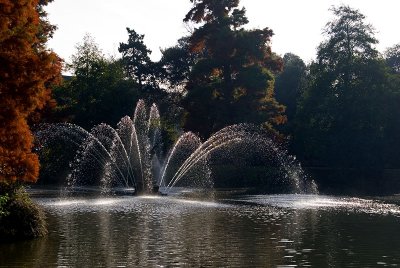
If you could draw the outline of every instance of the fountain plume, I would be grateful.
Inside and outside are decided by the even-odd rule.
[[[238,162],[247,155],[251,155],[255,150],[267,156],[275,161],[284,175],[283,180],[287,181],[294,192],[302,193],[308,185],[312,188],[316,188],[313,181],[308,182],[304,173],[295,158],[289,156],[275,144],[261,128],[250,124],[239,124],[225,127],[211,136],[208,140],[202,143],[199,137],[190,132],[183,133],[178,139],[163,161],[160,114],[155,104],[148,110],[143,100],[139,100],[132,119],[129,115],[122,118],[115,129],[108,125],[103,123],[92,128],[89,132],[78,126],[66,123],[45,125],[35,134],[40,144],[44,145],[47,138],[61,137],[78,146],[77,154],[71,164],[72,171],[68,179],[68,184],[71,188],[78,184],[84,184],[85,176],[100,176],[99,183],[104,193],[109,193],[112,187],[134,187],[136,193],[151,193],[155,187],[163,187],[168,191],[173,187],[179,185],[203,187],[212,187],[213,183],[210,165],[217,154],[219,160],[235,156],[234,160]]]

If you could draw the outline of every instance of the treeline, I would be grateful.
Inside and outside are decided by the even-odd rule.
[[[278,100],[288,107],[288,113],[289,123],[283,131],[291,137],[291,148],[308,166],[324,166],[340,168],[362,168],[371,169],[400,168],[399,142],[397,138],[399,134],[400,92],[400,44],[390,48],[382,55],[373,47],[379,41],[375,38],[373,27],[365,22],[365,17],[358,11],[345,6],[332,9],[335,19],[328,23],[325,29],[326,40],[321,43],[317,50],[317,59],[306,67],[298,57],[289,54],[284,57],[286,68],[277,78],[276,94]]]
[[[143,42],[144,36],[127,27],[128,40],[119,44],[120,58],[106,58],[89,34],[79,45],[67,69],[73,74],[52,92],[58,104],[55,112],[50,117],[52,121],[70,121],[89,129],[96,124],[103,122],[115,125],[123,115],[132,115],[135,102],[141,98],[150,104],[155,101],[160,107],[165,135],[172,142],[180,128],[198,133],[203,139],[225,126],[245,122],[261,125],[298,157],[305,166],[344,169],[382,170],[386,168],[400,168],[400,142],[398,138],[400,131],[400,44],[390,47],[383,55],[374,48],[378,42],[373,27],[365,21],[365,16],[358,11],[347,6],[332,7],[334,19],[326,24],[324,31],[325,40],[317,47],[317,59],[307,64],[297,55],[288,53],[281,57],[273,52],[270,45],[273,32],[270,28],[248,30],[245,26],[248,22],[245,8],[238,8],[239,1],[204,1],[193,1],[193,6],[183,20],[193,25],[193,31],[179,40],[175,46],[162,50],[162,57],[157,63],[150,60],[150,51]]]
[[[400,133],[400,43],[380,54],[375,47],[378,42],[374,35],[374,27],[365,22],[365,17],[358,11],[346,6],[342,6],[331,9],[335,18],[327,24],[324,31],[325,39],[318,47],[316,60],[307,65],[296,55],[286,54],[283,59],[285,68],[276,78],[276,99],[285,106],[288,123],[279,130],[289,137],[289,150],[299,157],[303,165],[318,179],[321,186],[333,191],[345,191],[350,187],[352,192],[397,192],[400,186],[393,178],[400,176],[400,171],[387,171],[400,168],[400,142],[398,138]]]

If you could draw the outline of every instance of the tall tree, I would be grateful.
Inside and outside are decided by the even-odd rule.
[[[321,43],[318,49],[317,62],[311,64],[307,88],[300,103],[296,121],[297,126],[295,140],[298,154],[316,164],[340,167],[383,167],[382,143],[385,124],[385,92],[386,82],[385,67],[374,46],[377,42],[372,26],[365,23],[365,17],[359,11],[345,6],[331,8],[335,18],[326,25],[325,32],[327,39]]]
[[[282,115],[284,107],[278,104],[274,97],[274,72],[280,71],[282,66],[281,59],[271,52],[270,42],[273,32],[267,28],[262,29],[246,30],[242,27],[248,22],[244,8],[238,8],[239,0],[227,0],[223,1],[211,0],[191,0],[193,7],[187,14],[184,21],[198,24],[190,38],[190,51],[200,55],[190,72],[189,80],[186,86],[187,94],[184,104],[186,112],[185,128],[198,132],[205,137],[227,125],[242,122],[251,122],[261,124],[269,128],[277,124],[283,123],[286,118]]]
[[[318,49],[318,58],[319,64],[334,75],[337,83],[336,88],[344,87],[348,89],[354,79],[361,64],[366,64],[368,61],[376,59],[378,52],[374,46],[378,41],[374,35],[374,28],[369,24],[365,23],[365,16],[355,9],[350,8],[349,6],[343,5],[344,6],[334,7],[331,10],[336,18],[327,24],[324,32],[328,40],[321,43]]]
[[[56,99],[58,103],[58,116],[73,122],[85,128],[90,128],[102,122],[112,124],[116,124],[120,118],[127,114],[131,114],[134,104],[138,97],[138,85],[130,79],[126,79],[124,72],[123,65],[120,60],[110,59],[106,58],[103,54],[93,38],[89,35],[85,35],[83,42],[77,45],[75,54],[72,57],[72,62],[69,67],[73,74],[71,78],[67,80],[59,87],[54,90]]]
[[[393,73],[400,74],[400,43],[398,44],[397,44],[392,47],[388,48],[385,52],[385,57],[387,65],[390,67]]]
[[[151,82],[153,70],[152,69],[152,62],[149,57],[149,55],[151,52],[143,42],[144,36],[139,34],[134,30],[126,27],[129,36],[127,43],[120,43],[118,50],[122,55],[122,61],[124,65],[127,76],[131,78],[136,80],[141,88],[143,88],[143,85]]]
[[[297,104],[300,98],[305,85],[306,73],[307,68],[305,64],[302,59],[298,56],[294,54],[290,53],[286,53],[283,58],[283,62],[284,66],[283,71],[277,75],[275,85],[276,98],[278,102],[286,106],[286,110],[285,113],[287,117],[288,121],[284,128],[286,133],[291,132],[292,120],[293,122],[296,112]]]
[[[386,107],[387,115],[386,119],[387,121],[387,126],[385,130],[385,164],[390,168],[400,168],[400,141],[399,137],[400,129],[400,44],[397,44],[392,47],[388,48],[384,54],[386,63],[389,69],[389,91],[387,97]]]
[[[189,79],[190,74],[192,67],[200,56],[196,53],[191,52],[189,47],[190,43],[189,37],[184,37],[178,40],[178,44],[172,47],[162,50],[162,57],[157,64],[159,71],[159,76],[161,79],[162,83],[167,85],[167,90],[170,91],[179,92],[183,93],[185,90],[185,86]]]
[[[46,42],[52,35],[55,28],[47,20],[43,7],[52,1],[40,0],[24,0],[20,1],[0,0],[0,7],[0,126],[0,182],[12,182],[19,181],[34,182],[38,179],[39,163],[37,155],[32,152],[32,136],[26,119],[36,110],[43,108],[50,96],[50,86],[60,77],[61,63],[57,55],[46,48]]]

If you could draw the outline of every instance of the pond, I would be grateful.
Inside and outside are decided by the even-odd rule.
[[[32,241],[0,245],[0,267],[220,267],[400,267],[400,212],[399,197],[380,199],[368,199],[311,195],[248,195],[218,194],[213,198],[204,199],[199,197],[188,198],[184,195],[160,196],[140,196],[88,197],[82,196],[66,199],[61,199],[51,194],[42,192],[34,195],[36,202],[43,206],[48,218],[49,236]]]

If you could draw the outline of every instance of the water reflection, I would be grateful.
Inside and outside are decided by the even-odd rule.
[[[50,233],[48,237],[30,242],[0,245],[0,266],[60,267],[202,267],[370,267],[400,265],[400,232],[398,227],[400,222],[398,205],[371,200],[324,197],[287,195],[285,196],[251,196],[211,201],[202,201],[165,197],[119,197],[115,198],[62,200],[47,198],[36,199],[46,209],[49,221]]]

